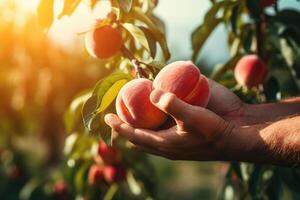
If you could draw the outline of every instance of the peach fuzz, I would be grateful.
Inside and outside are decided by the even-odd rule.
[[[94,57],[102,59],[106,59],[115,55],[119,52],[123,44],[121,31],[119,29],[115,28],[110,25],[106,25],[86,33],[85,38],[85,46],[89,54]]]
[[[132,126],[136,128],[140,128],[155,129],[162,125],[167,118],[165,113],[153,105],[150,100],[150,95],[152,91],[152,81],[144,78],[136,79],[129,82],[123,86],[118,95],[116,101],[116,109],[117,113],[121,120]]]
[[[186,102],[193,105],[205,107],[207,106],[209,100],[210,94],[208,81],[205,76],[201,75],[200,70],[190,61],[176,61],[164,67],[158,74],[155,79],[152,86],[156,89],[160,89],[166,92],[174,93],[177,97]]]
[[[264,62],[256,55],[252,54],[253,55],[247,55],[241,58],[236,65],[234,71],[234,75],[237,81],[240,85],[246,86],[251,88],[252,87],[257,86],[262,83],[265,79],[267,75],[268,69]]]

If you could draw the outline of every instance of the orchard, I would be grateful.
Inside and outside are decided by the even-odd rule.
[[[192,199],[300,199],[300,175],[299,166],[267,165],[263,163],[231,161],[191,162],[162,155],[158,156],[156,151],[150,151],[145,139],[144,146],[136,145],[133,139],[124,137],[119,130],[111,129],[106,117],[112,113],[123,122],[122,126],[139,133],[148,130],[154,133],[150,138],[159,138],[158,131],[178,128],[182,123],[176,117],[157,107],[155,92],[160,91],[195,109],[207,110],[214,115],[226,116],[221,105],[214,109],[210,106],[212,101],[229,102],[228,98],[213,87],[215,82],[248,104],[261,104],[277,102],[300,95],[300,2],[292,0],[201,0],[197,22],[191,31],[182,30],[190,44],[170,40],[178,33],[170,31],[171,27],[180,24],[167,18],[172,7],[176,7],[176,19],[190,12],[175,5],[177,1],[152,0],[38,0],[36,5],[20,0],[4,0],[0,5],[0,15],[3,20],[0,24],[0,129],[0,199],[8,200],[63,199],[89,200]],[[214,135],[202,138],[207,146],[213,146]],[[60,29],[64,45],[59,45],[54,32]],[[185,45],[189,47],[185,55],[176,55]],[[65,35],[66,29],[74,29],[72,39]],[[192,154],[187,147],[180,150],[188,155]],[[191,8],[195,2],[191,0],[185,3]],[[25,5],[31,4],[31,11],[25,11]],[[84,11],[89,18],[80,16]],[[191,21],[185,21],[185,25],[195,23]],[[71,18],[77,19],[71,24]],[[167,5],[161,12],[162,5]]]

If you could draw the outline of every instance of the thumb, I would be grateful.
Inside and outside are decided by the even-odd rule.
[[[172,93],[166,92],[163,91],[159,89],[154,89],[156,90],[153,90],[150,96],[150,99],[153,104],[161,110],[168,114],[169,114],[175,118],[176,119],[184,122],[189,119],[188,118],[192,117],[194,106],[191,105],[186,103],[180,99],[176,97],[176,95]]]

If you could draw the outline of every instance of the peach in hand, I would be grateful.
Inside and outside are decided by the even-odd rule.
[[[152,86],[156,89],[160,89],[166,92],[170,92],[174,94],[179,98],[184,101],[190,104],[198,106],[206,107],[208,103],[210,94],[208,82],[205,76],[201,75],[200,70],[190,61],[176,61],[164,67],[158,74],[155,79]]]
[[[123,86],[118,95],[116,101],[116,111],[121,120],[127,123],[136,128],[140,128],[155,129],[162,125],[166,119],[166,114],[151,103],[150,99],[150,95],[152,91],[152,81],[144,78],[136,79],[129,82]]]

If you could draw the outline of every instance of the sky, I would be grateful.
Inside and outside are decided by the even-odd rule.
[[[167,29],[167,37],[172,56],[171,60],[185,59],[185,60],[190,58],[192,53],[190,40],[192,31],[201,23],[206,12],[210,6],[210,0],[160,0],[158,6],[154,12],[165,21]],[[101,1],[101,3],[93,14],[91,14],[87,5],[81,4],[80,6],[71,17],[64,17],[60,20],[56,20],[50,31],[49,36],[54,39],[55,42],[63,46],[77,48],[81,36],[77,34],[90,29],[96,18],[100,17],[104,17],[109,10],[107,1]],[[220,26],[213,33],[206,43],[202,52],[201,51],[200,60],[205,58],[205,62],[211,65],[225,62],[228,58],[228,48],[226,42],[225,27]],[[300,8],[300,3],[295,0],[280,0],[279,6],[282,8],[290,7],[295,8]],[[31,9],[35,7],[39,0],[17,0],[22,4]],[[62,5],[61,1],[57,1],[56,6],[58,10]]]

